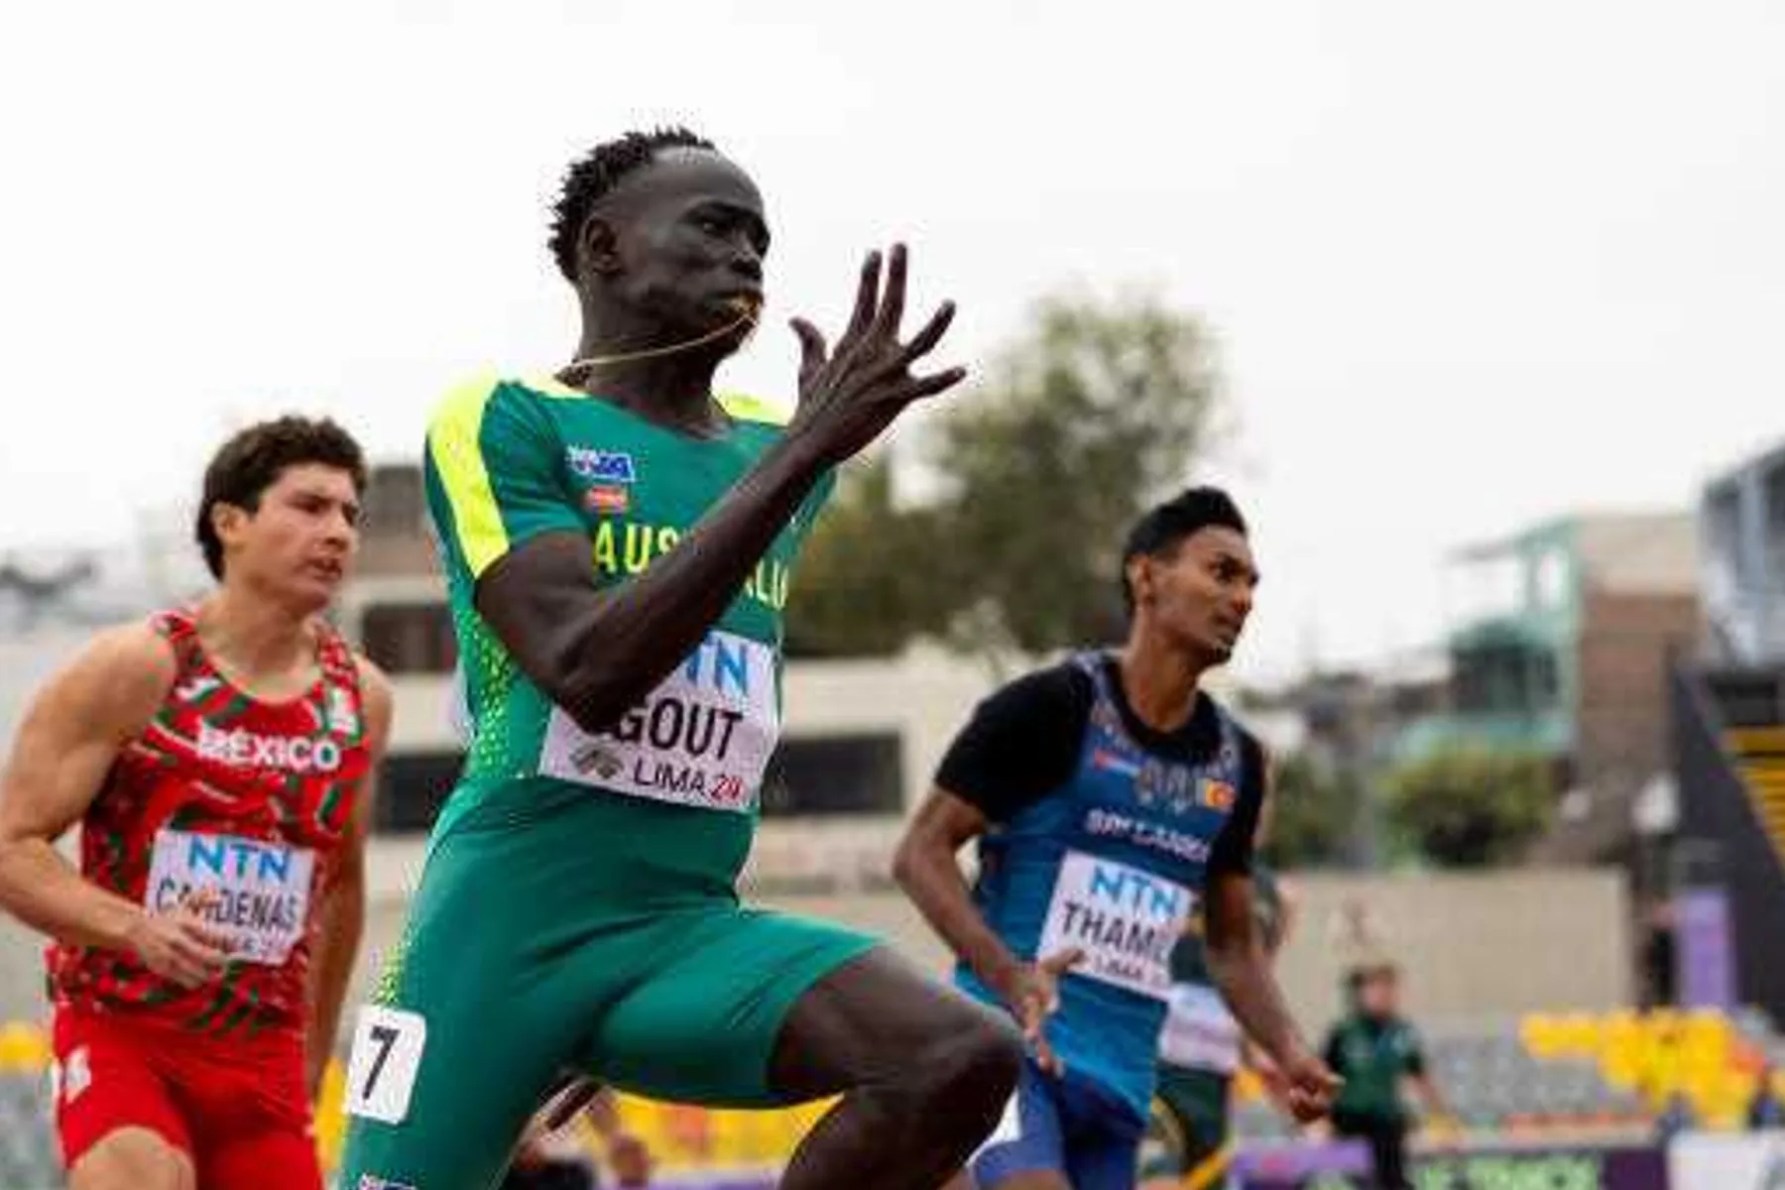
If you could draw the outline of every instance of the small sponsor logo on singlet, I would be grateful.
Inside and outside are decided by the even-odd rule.
[[[357,1183],[356,1190],[419,1190],[413,1183],[393,1181],[370,1174],[362,1174]]]
[[[630,491],[624,486],[605,484],[599,484],[586,491],[584,498],[584,504],[587,509],[598,514],[613,515],[622,515],[630,510]]]
[[[1192,766],[1162,761],[1149,756],[1141,763],[1134,785],[1136,800],[1143,807],[1163,810],[1171,815],[1182,815],[1198,807],[1225,809],[1231,807],[1213,800],[1208,787],[1217,783],[1201,777]]]
[[[631,484],[636,480],[637,474],[632,454],[624,451],[604,450],[570,445],[566,450],[566,463],[573,474],[583,479],[613,484]]]
[[[222,685],[221,679],[213,675],[199,674],[175,689],[174,695],[177,702],[195,702],[201,700]]]
[[[345,689],[338,686],[331,686],[328,691],[326,718],[328,727],[331,731],[349,735],[358,734],[360,727],[358,715],[353,705],[353,700]]]
[[[1233,786],[1227,782],[1211,779],[1204,779],[1201,784],[1201,795],[1198,801],[1202,806],[1222,811],[1232,810],[1236,800],[1236,792]]]
[[[1137,777],[1140,772],[1140,765],[1133,761],[1105,748],[1095,748],[1092,753],[1091,762],[1094,768],[1117,773],[1130,778]]]
[[[333,772],[342,764],[341,746],[331,738],[266,735],[241,729],[220,729],[208,723],[200,723],[197,751],[201,757],[235,765],[277,769],[300,774]]]
[[[610,750],[598,744],[592,743],[574,751],[571,760],[579,772],[593,774],[603,779],[611,779],[622,771],[625,766],[624,761]]]

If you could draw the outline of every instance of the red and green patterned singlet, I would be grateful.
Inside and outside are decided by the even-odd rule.
[[[55,944],[47,952],[51,996],[59,1006],[125,1015],[212,1035],[273,1029],[303,1031],[307,1017],[309,952],[320,900],[370,761],[357,667],[349,647],[325,626],[317,649],[321,678],[304,696],[280,703],[260,702],[237,689],[205,655],[188,609],[158,614],[153,623],[175,650],[178,676],[148,728],[124,747],[81,824],[81,871],[88,880],[152,910],[168,910],[201,889],[204,921],[226,939],[231,959],[220,978],[191,991],[155,976],[131,952]]]

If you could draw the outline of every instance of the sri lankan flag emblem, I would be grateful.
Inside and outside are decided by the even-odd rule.
[[[1236,792],[1233,786],[1226,782],[1206,778],[1201,782],[1199,803],[1204,807],[1221,811],[1231,811],[1236,801]]]

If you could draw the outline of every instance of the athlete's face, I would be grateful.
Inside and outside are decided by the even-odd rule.
[[[1259,575],[1246,537],[1228,527],[1206,527],[1181,540],[1176,549],[1157,556],[1138,556],[1129,562],[1129,580],[1134,593],[1137,621],[1145,619],[1147,628],[1193,654],[1205,665],[1219,665],[1230,658],[1249,616]]]
[[[1367,1015],[1377,1018],[1386,1018],[1397,1014],[1399,1006],[1399,987],[1398,978],[1392,974],[1384,972],[1372,974],[1360,988],[1360,1006]]]
[[[213,520],[224,548],[226,581],[239,582],[307,612],[327,606],[347,576],[358,547],[359,494],[348,471],[321,464],[301,464],[285,468],[263,494],[255,512],[230,505],[218,505]]]
[[[595,209],[583,240],[586,265],[621,304],[673,335],[699,335],[756,313],[763,303],[764,262],[770,239],[760,193],[747,175],[727,159],[712,151],[679,149],[662,152],[652,163],[623,179]],[[739,342],[749,326],[740,324]]]

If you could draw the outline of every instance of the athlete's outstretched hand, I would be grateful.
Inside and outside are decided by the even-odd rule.
[[[863,266],[852,320],[833,348],[827,349],[825,338],[809,321],[797,317],[791,324],[802,345],[798,409],[789,426],[788,435],[811,435],[830,463],[840,463],[870,444],[912,402],[950,389],[967,374],[959,367],[915,377],[910,368],[937,346],[953,318],[954,306],[946,300],[908,344],[899,341],[906,295],[907,251],[902,243],[892,247],[882,293],[880,253],[870,253]]]
[[[214,890],[205,890],[184,899],[173,910],[143,914],[136,922],[128,937],[128,944],[151,972],[187,988],[197,988],[221,974],[228,960],[225,938],[205,924],[201,915],[215,895]]]
[[[1037,1063],[1043,1070],[1056,1076],[1064,1074],[1064,1064],[1052,1050],[1045,1034],[1046,1020],[1060,1007],[1059,978],[1085,958],[1083,949],[1074,947],[1043,958],[1036,962],[1020,964],[1001,993],[1019,1022],[1025,1041],[1029,1045]]]
[[[1297,1120],[1305,1124],[1322,1118],[1330,1113],[1334,1099],[1343,1082],[1319,1056],[1301,1049],[1279,1064],[1281,1075],[1287,1086],[1287,1106]]]

